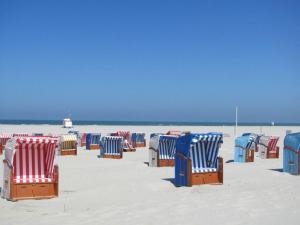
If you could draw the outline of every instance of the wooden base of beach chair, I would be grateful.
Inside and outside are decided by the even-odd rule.
[[[86,145],[86,143],[82,143],[81,142],[80,147],[85,147]]]
[[[271,152],[267,152],[267,157],[268,159],[275,158],[279,158],[279,147],[276,147],[276,152],[272,152],[271,154]]]
[[[103,155],[103,158],[118,159],[122,159],[122,155]]]
[[[135,152],[137,150],[135,148],[132,148],[128,149],[123,149],[123,152]]]
[[[220,157],[218,157],[219,165],[219,171],[215,172],[196,173],[191,173],[191,169],[190,169],[189,173],[190,175],[189,186],[195,185],[210,184],[223,184],[223,159]],[[189,160],[190,167],[191,168],[191,160]]]
[[[100,148],[100,146],[98,145],[90,145],[90,148],[86,150],[99,150]]]
[[[13,183],[11,180],[10,188],[11,186],[10,193],[10,198],[9,200],[13,201],[29,199],[47,199],[51,198],[58,197],[58,192],[59,188],[58,183],[58,167],[56,164],[54,167],[54,178],[55,182],[47,183],[31,183],[19,184]],[[11,173],[11,177],[13,177],[12,172]]]
[[[173,159],[159,159],[157,163],[157,166],[160,167],[174,167],[175,165],[175,160]]]
[[[77,155],[77,149],[66,149],[68,150],[64,149],[66,150],[61,150],[60,153],[62,154],[59,154],[63,156],[70,155]]]
[[[146,147],[146,143],[136,143],[132,146],[136,148],[142,147]]]
[[[5,149],[1,146],[3,145],[0,145],[0,155],[4,154],[3,153],[3,149]]]
[[[254,149],[251,150],[247,149],[246,152],[246,160],[244,161],[249,162],[254,162]]]

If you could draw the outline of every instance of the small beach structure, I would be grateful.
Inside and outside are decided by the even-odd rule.
[[[223,159],[220,157],[218,157],[220,147],[223,142],[223,137],[222,133],[218,133],[196,134],[188,133],[179,137],[176,143],[175,168],[175,186],[188,186],[204,184],[223,184]]]
[[[39,137],[41,137],[45,135],[42,133],[32,133],[32,136]]]
[[[2,190],[1,194],[3,198],[14,201],[24,199],[39,199],[57,197],[58,195],[58,185],[59,181],[58,172],[58,166],[54,165],[55,157],[55,151],[57,147],[57,139],[38,137],[16,137],[9,140],[5,147],[4,170]]]
[[[99,133],[88,133],[86,136],[86,149],[89,150],[96,150],[100,149],[101,134]]]
[[[133,152],[137,150],[132,146],[132,140],[130,131],[118,131],[116,132],[111,134],[111,136],[116,136],[123,137],[123,151],[126,152]]]
[[[152,136],[149,142],[149,166],[154,167],[173,167],[175,164],[176,140],[177,142],[178,136],[176,135],[162,135],[159,134]]]
[[[278,158],[279,158],[279,147],[275,145],[277,145],[279,138],[280,137],[270,136],[264,136],[264,135],[259,138],[258,147],[258,149],[259,157],[263,159]]]
[[[14,132],[13,137],[27,137],[30,135],[27,133],[15,133]]]
[[[141,147],[146,147],[146,144],[145,133],[132,133],[131,137],[132,141],[132,144],[134,148]]]
[[[123,156],[123,137],[117,136],[104,136],[101,141],[100,157],[102,158],[121,159]]]
[[[253,136],[250,134],[246,135],[243,135],[235,139],[234,159],[235,162],[242,162],[240,163],[249,162],[254,162],[255,143],[255,136]]]
[[[72,124],[72,120],[69,118],[65,118],[63,121],[63,128],[72,128],[73,127]]]
[[[170,130],[165,134],[168,135],[174,135],[178,136],[182,134],[182,132],[178,130]]]
[[[0,155],[2,155],[5,148],[5,146],[8,140],[12,138],[12,134],[0,134]]]
[[[291,133],[286,135],[284,140],[283,159],[283,171],[289,173],[293,175],[300,175],[300,133]]]
[[[86,139],[87,133],[81,133],[79,136],[80,143],[80,147],[85,147],[86,145]]]
[[[77,155],[77,136],[73,134],[65,134],[67,135],[62,135],[60,136],[59,147],[58,151],[60,155]]]

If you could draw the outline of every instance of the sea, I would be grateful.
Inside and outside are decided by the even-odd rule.
[[[145,126],[234,126],[236,122],[194,122],[174,121],[105,121],[89,120],[91,121],[85,120],[72,120],[73,125],[122,125]],[[62,120],[6,120],[8,119],[2,120],[0,118],[0,124],[19,125],[24,125],[22,124],[29,125],[62,125]],[[238,125],[241,126],[272,126],[272,122],[239,122]],[[277,126],[300,126],[300,123],[289,123],[275,122],[274,125]]]

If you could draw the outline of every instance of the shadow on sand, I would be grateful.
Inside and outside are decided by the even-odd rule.
[[[145,163],[148,167],[149,166],[149,162],[144,162],[144,165]]]
[[[282,168],[277,168],[279,169],[268,169],[272,171],[281,172],[282,174],[283,170]]]
[[[233,160],[228,160],[224,163],[233,163],[235,161]]]
[[[175,184],[175,178],[163,178],[162,180],[172,183],[176,188],[177,186]]]

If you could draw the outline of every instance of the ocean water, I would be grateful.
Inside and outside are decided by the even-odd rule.
[[[165,121],[91,121],[77,120],[73,120],[73,125],[123,125],[146,126],[234,126],[236,122],[187,122]],[[20,125],[25,124],[29,125],[32,124],[37,125],[41,124],[58,125],[62,125],[62,121],[60,120],[0,120],[0,124]],[[255,123],[248,123],[250,122],[244,123],[242,122],[237,125],[242,126],[271,126],[271,122]],[[275,126],[300,126],[300,123],[275,123]]]

